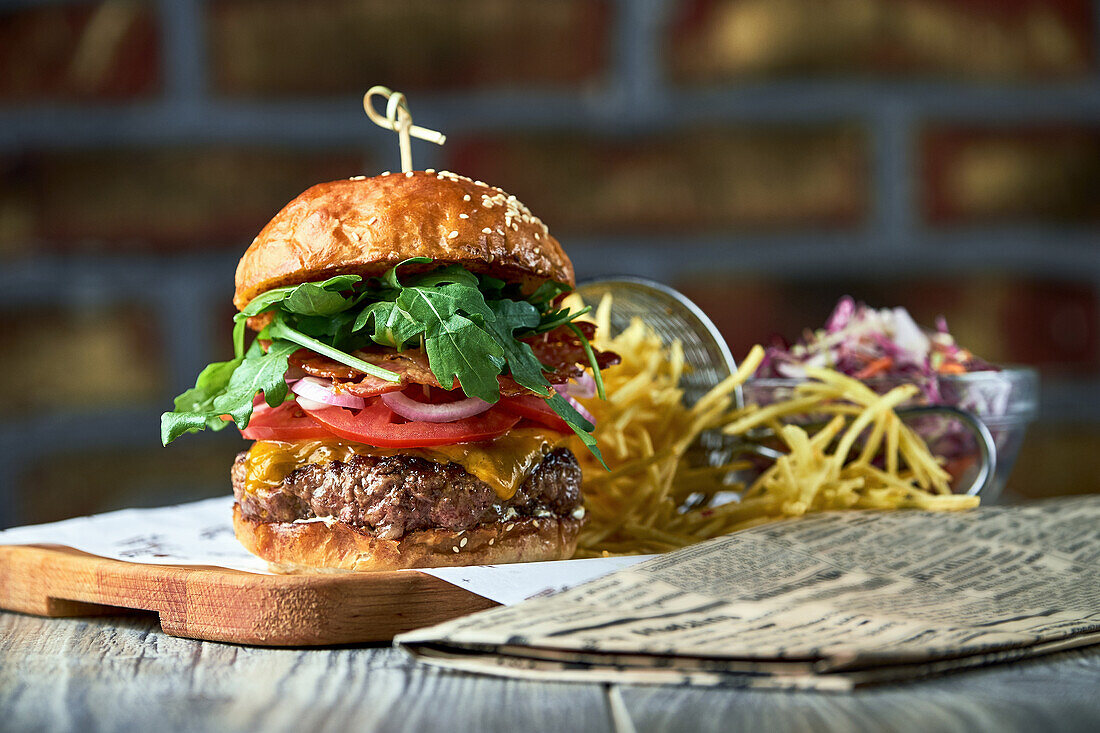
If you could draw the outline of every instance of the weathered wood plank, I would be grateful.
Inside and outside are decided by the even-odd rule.
[[[851,694],[645,687],[621,687],[621,694],[638,731],[700,731],[765,730],[776,733],[828,730],[859,731],[987,731],[1031,733],[1051,730],[1093,732],[1100,730],[1100,650],[1088,649],[915,682],[862,689]]]
[[[286,649],[256,648],[175,638],[159,632],[153,619],[142,617],[98,619],[47,619],[6,613],[0,614],[0,707],[7,719],[0,726],[4,730],[197,731],[390,731],[517,731],[532,727],[576,731],[609,731],[610,727],[605,697],[600,686],[547,685],[444,673],[422,667],[390,647]]]
[[[179,639],[159,632],[154,618],[138,616],[86,619],[47,619],[0,612],[0,729],[21,730],[295,731],[448,731],[611,730],[608,699],[604,686],[522,682],[442,672],[419,665],[388,646],[316,649],[272,649]],[[698,730],[1010,731],[1100,731],[1100,649],[1083,651],[909,684],[861,690],[851,695],[673,687],[619,687],[631,724],[640,732]]]

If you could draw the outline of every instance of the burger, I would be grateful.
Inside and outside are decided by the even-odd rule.
[[[591,435],[592,418],[574,397],[602,393],[601,370],[619,359],[590,345],[595,327],[562,303],[575,284],[573,265],[541,220],[505,191],[453,173],[428,171],[355,178],[314,185],[283,208],[253,241],[238,264],[235,281],[234,359],[209,365],[161,418],[164,445],[186,433],[235,425],[252,445],[232,465],[234,532],[243,545],[279,571],[373,570],[563,559],[572,556],[584,517],[580,467],[568,443],[600,454]]]

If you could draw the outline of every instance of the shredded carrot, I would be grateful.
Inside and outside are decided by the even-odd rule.
[[[967,374],[966,369],[963,365],[956,363],[944,363],[938,368],[938,372],[942,374]]]
[[[893,359],[888,356],[883,356],[871,362],[860,371],[854,375],[856,379],[862,380],[887,371],[893,364]]]

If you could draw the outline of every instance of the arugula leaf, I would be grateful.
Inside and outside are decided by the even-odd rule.
[[[443,386],[452,385],[456,377],[466,395],[494,403],[499,399],[499,384],[496,377],[501,371],[505,355],[500,345],[471,318],[478,316],[484,321],[493,319],[494,315],[477,289],[466,285],[450,284],[434,288],[405,288],[398,297],[397,304],[422,326],[425,334],[425,347],[432,372]],[[469,316],[459,314],[460,308]]]
[[[559,393],[554,392],[547,402],[555,411],[570,427],[594,456],[598,459],[605,469],[610,470],[606,464],[591,432],[594,426],[586,419]]]
[[[587,306],[579,311],[561,310],[556,310],[543,315],[537,327],[531,333],[544,333],[569,323],[588,313],[592,310],[591,306]]]
[[[602,400],[606,400],[606,396],[600,368],[594,354],[590,343],[579,327],[572,323],[567,325],[579,339],[593,372],[594,379],[597,389],[597,395]]]
[[[352,305],[352,301],[339,293],[323,287],[308,287],[308,283],[300,286],[290,293],[281,305],[283,309],[298,314],[306,316],[326,316],[335,314],[345,310]]]
[[[536,289],[527,300],[537,306],[544,306],[539,310],[544,310],[552,301],[560,295],[571,290],[569,286],[563,283],[552,280],[547,280]]]
[[[423,330],[428,331],[438,322],[446,319],[461,311],[468,317],[479,317],[481,321],[493,319],[494,315],[486,303],[484,297],[476,287],[459,284],[447,284],[430,288],[413,286],[404,288],[397,298],[396,304],[416,322],[423,325]]]
[[[305,315],[329,315],[344,309],[350,304],[350,300],[341,295],[339,291],[347,291],[363,279],[357,275],[339,275],[317,283],[303,283],[299,285],[276,288],[259,295],[251,301],[234,319],[239,320],[254,316],[271,309],[276,306],[285,305],[287,310]]]
[[[529,329],[538,325],[540,317],[536,308],[529,303],[520,301],[502,300],[488,303],[495,317],[486,324],[502,348],[510,371],[516,382],[544,397],[549,395],[549,383],[543,374],[544,368],[532,351],[530,345],[515,338],[513,332],[518,329]]]
[[[265,354],[259,347],[258,341],[254,342],[249,354],[236,369],[224,391],[213,400],[213,409],[217,416],[229,414],[240,429],[246,427],[253,411],[253,397],[262,391],[268,405],[274,407],[283,403],[288,389],[284,376],[288,366],[288,358],[299,346],[287,341],[273,340]]]
[[[407,264],[426,264],[432,262],[432,259],[428,257],[412,257],[399,262],[383,275],[382,281],[390,287],[394,289],[400,290],[402,286],[397,277],[397,269]]]
[[[486,297],[486,300],[495,300],[503,297],[502,293],[507,284],[504,280],[483,274],[478,276],[479,282],[479,288]]]
[[[351,311],[343,311],[330,316],[298,316],[294,318],[294,327],[303,333],[316,338],[327,337],[338,339],[347,335],[352,331],[351,326],[356,314]]]
[[[224,392],[235,369],[239,366],[243,359],[243,355],[230,361],[211,363],[199,374],[195,386],[175,398],[174,405],[175,411],[163,413],[161,420],[161,431],[162,443],[166,445],[183,434],[197,432],[207,428],[217,431],[222,429],[228,424],[213,413],[213,403],[216,397]]]
[[[338,362],[385,380],[396,383],[400,381],[400,377],[395,373],[364,361],[328,345],[297,330],[287,324],[282,314],[277,314],[275,319],[266,329],[273,338],[283,339],[333,359]]]
[[[393,301],[381,301],[368,305],[358,316],[352,328],[354,332],[364,329],[373,318],[374,325],[371,339],[379,344],[401,350],[406,342],[424,330],[423,325],[418,323]]]
[[[288,392],[284,376],[288,366],[288,358],[299,346],[285,341],[273,341],[265,354],[260,348],[259,342],[255,340],[244,358],[212,364],[201,372],[195,386],[175,399],[175,411],[162,414],[161,425],[162,443],[166,445],[185,433],[196,432],[205,428],[221,431],[228,423],[220,417],[229,414],[240,428],[246,427],[253,411],[253,399],[257,392],[262,391],[268,404],[274,406],[281,404]]]
[[[235,359],[240,360],[244,355],[244,344],[246,324],[246,318],[235,318],[233,334],[234,351]]]
[[[477,276],[458,265],[449,265],[416,277],[407,287],[434,287],[438,285],[449,283],[464,285],[476,289],[480,285]]]
[[[499,401],[499,384],[496,378],[504,365],[504,353],[498,344],[482,329],[465,317],[455,314],[428,331],[425,347],[431,369],[443,385],[453,384],[456,376],[465,394],[493,403]]]

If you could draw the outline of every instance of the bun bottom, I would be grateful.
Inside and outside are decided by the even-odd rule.
[[[375,571],[568,559],[573,555],[582,521],[568,517],[520,518],[460,532],[448,530],[423,530],[410,533],[398,540],[382,540],[340,521],[280,522],[261,522],[245,516],[236,502],[232,511],[236,538],[252,553],[268,561],[273,571],[285,573],[306,572]]]

